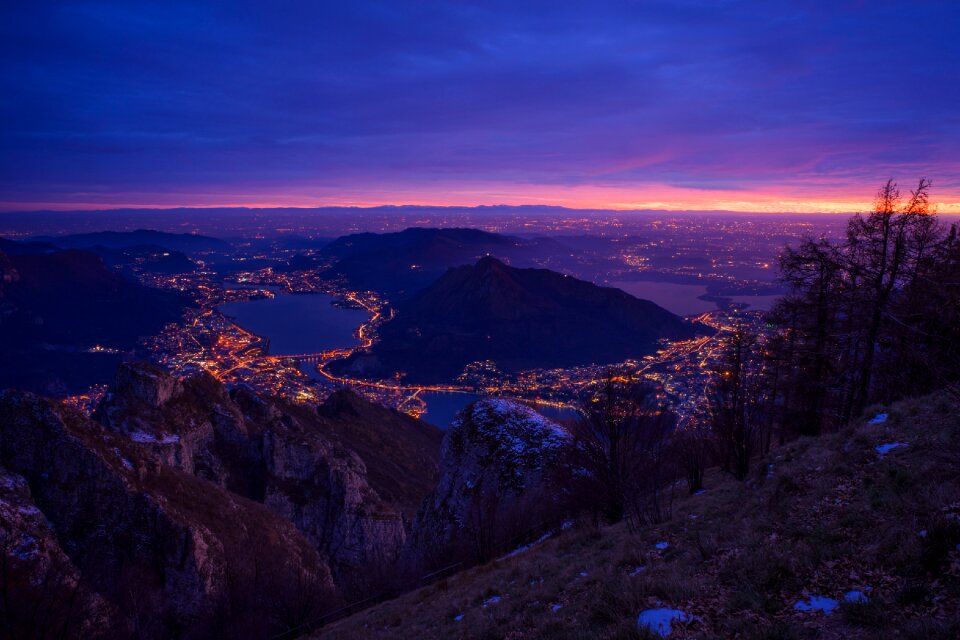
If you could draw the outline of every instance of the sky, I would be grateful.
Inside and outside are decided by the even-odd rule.
[[[923,175],[931,179],[940,211],[960,212],[960,2],[710,0],[657,2],[463,1],[280,0],[71,2],[11,2],[0,24],[0,210],[191,206],[292,206],[410,204],[546,204],[588,208],[718,209],[744,211],[851,211],[866,208],[879,185],[891,176],[907,187]]]

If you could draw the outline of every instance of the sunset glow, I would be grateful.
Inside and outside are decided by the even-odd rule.
[[[429,3],[410,8],[366,0],[346,4],[302,3],[286,12],[255,4],[238,13],[233,3],[171,2],[136,8],[124,3],[69,3],[52,8],[19,2],[0,28],[0,50],[5,58],[0,109],[0,210],[197,207],[271,207],[536,204],[583,208],[847,213],[868,207],[877,185],[893,176],[906,189],[923,175],[932,180],[941,213],[960,212],[960,147],[957,8],[949,3],[797,3],[787,7],[760,2],[601,3]],[[897,37],[876,40],[894,24]]]

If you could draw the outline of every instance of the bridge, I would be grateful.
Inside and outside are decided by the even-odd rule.
[[[318,363],[329,359],[346,357],[351,353],[351,349],[336,349],[330,351],[315,353],[272,355],[266,357],[276,360],[288,362],[296,364],[303,363]]]

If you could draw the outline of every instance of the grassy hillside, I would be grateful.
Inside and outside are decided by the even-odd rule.
[[[748,482],[738,483],[714,470],[708,474],[704,494],[689,496],[678,486],[671,520],[633,533],[624,524],[600,530],[579,524],[523,552],[457,575],[340,621],[320,631],[317,637],[333,639],[417,638],[564,639],[656,637],[636,627],[637,614],[648,608],[675,607],[697,618],[686,625],[675,624],[671,638],[960,638],[960,402],[941,394],[876,409],[888,413],[885,423],[862,423],[837,434],[789,443],[758,463]],[[832,613],[798,610],[795,604],[818,595],[840,601]],[[862,592],[867,601],[844,602],[845,593]],[[883,454],[876,447],[900,443]]]

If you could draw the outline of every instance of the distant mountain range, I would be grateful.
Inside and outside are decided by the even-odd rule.
[[[110,381],[122,354],[105,352],[92,353],[87,350],[97,345],[124,352],[135,349],[139,337],[158,333],[164,324],[178,320],[191,301],[179,293],[145,287],[109,269],[100,257],[88,251],[67,250],[13,255],[0,252],[0,388],[11,386],[51,393],[78,392],[93,383]]]
[[[354,375],[383,376],[402,370],[412,382],[447,381],[458,375],[467,363],[491,359],[504,371],[618,362],[650,353],[660,338],[680,339],[692,337],[708,329],[685,321],[650,301],[638,299],[618,289],[602,287],[546,269],[514,268],[492,257],[484,257],[474,265],[451,268],[436,282],[409,299],[398,302],[398,317],[381,328],[381,338],[371,350],[334,365],[334,370]]]
[[[45,236],[34,238],[35,241],[48,243],[63,249],[87,249],[98,247],[117,250],[143,246],[154,246],[189,254],[217,251],[228,251],[232,249],[231,245],[223,240],[203,235],[171,233],[151,230],[140,229],[133,231],[107,231],[56,236]]]
[[[340,237],[324,247],[321,254],[337,261],[327,274],[345,278],[353,287],[379,291],[395,297],[409,296],[434,282],[449,268],[473,263],[482,256],[491,255],[510,262],[531,266],[564,249],[557,241],[544,238],[522,238],[466,228],[432,228],[412,227],[399,232],[382,234],[362,233]]]

